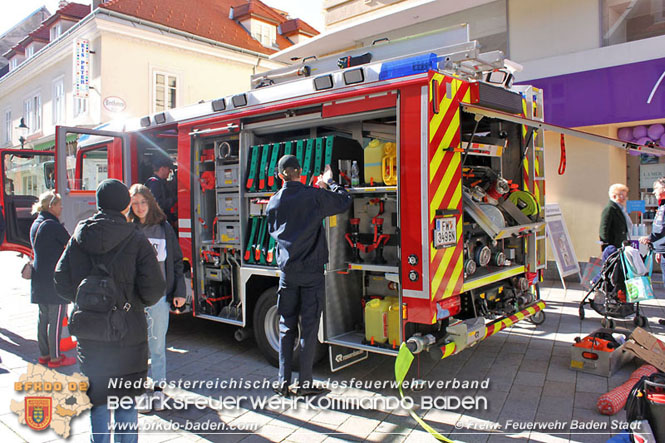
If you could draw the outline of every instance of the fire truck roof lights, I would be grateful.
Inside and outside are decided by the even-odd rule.
[[[235,108],[246,106],[248,103],[247,94],[242,93],[244,94],[239,94],[232,97],[232,102]]]
[[[315,78],[314,79],[314,86],[315,90],[319,91],[320,90],[331,89],[333,86],[333,80],[332,75],[326,75]]]
[[[364,73],[363,68],[358,68],[345,71],[343,74],[344,81],[346,85],[350,85],[364,82]]]
[[[150,126],[151,122],[150,116],[145,116],[140,119],[140,126],[145,128]]]
[[[415,56],[404,59],[384,62],[381,66],[379,77],[379,81],[426,72],[430,70],[436,71],[438,66],[438,59],[436,53],[429,53]]]
[[[226,102],[224,98],[220,98],[222,99],[217,99],[212,101],[212,108],[214,112],[218,112],[222,111],[226,109]]]
[[[162,113],[159,113],[154,116],[155,122],[157,124],[162,124],[166,122],[166,115],[164,112],[160,112]]]

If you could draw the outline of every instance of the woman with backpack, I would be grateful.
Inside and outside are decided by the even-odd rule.
[[[69,302],[57,295],[53,279],[56,265],[70,237],[64,226],[60,223],[59,218],[62,212],[62,205],[61,196],[51,189],[41,194],[38,201],[32,206],[32,214],[38,214],[30,229],[30,240],[34,254],[33,269],[31,277],[31,302],[39,305],[38,330],[38,341],[40,353],[38,360],[39,364],[46,365],[50,368],[54,368],[76,364],[76,359],[61,353],[60,344],[63,326],[63,320],[67,313],[67,306]]]
[[[135,406],[112,410],[108,408],[108,397],[118,397],[122,405],[145,392],[148,362],[147,326],[144,309],[158,302],[164,294],[165,284],[151,244],[133,223],[128,223],[126,217],[130,208],[130,197],[127,187],[118,180],[106,179],[97,187],[96,198],[98,212],[90,218],[79,223],[56,268],[55,277],[56,290],[61,297],[76,302],[70,321],[70,330],[78,339],[78,355],[82,372],[89,380],[88,396],[93,405],[91,412],[92,441],[109,442],[109,431],[121,423],[129,432],[116,431],[116,441],[131,442],[139,441],[135,426],[139,423]]]
[[[145,413],[151,410],[160,411],[164,409],[164,398],[163,388],[166,382],[166,335],[168,328],[170,309],[171,303],[177,308],[184,306],[186,299],[185,281],[183,274],[183,255],[176,235],[167,218],[149,188],[140,184],[134,184],[130,189],[131,202],[130,221],[137,223],[148,240],[152,244],[166,282],[166,293],[155,305],[145,308],[148,325],[148,339],[151,363],[150,368],[151,376],[154,386],[154,392],[152,396],[144,394],[136,401],[140,412]]]

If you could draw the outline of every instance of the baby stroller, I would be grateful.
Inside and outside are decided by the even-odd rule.
[[[615,328],[615,323],[613,319],[626,319],[632,316],[635,326],[644,327],[648,324],[648,318],[640,313],[639,302],[627,302],[627,295],[626,280],[643,275],[651,276],[653,268],[653,255],[651,248],[643,263],[639,255],[631,246],[624,246],[609,255],[604,263],[597,279],[580,303],[578,312],[581,320],[585,319],[585,304],[589,305],[592,309],[602,316],[601,325],[607,328]]]

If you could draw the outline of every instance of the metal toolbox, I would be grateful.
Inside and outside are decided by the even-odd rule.
[[[219,188],[239,187],[239,164],[234,164],[232,165],[217,165],[216,170],[216,186]]]
[[[229,221],[219,220],[217,223],[217,240],[221,243],[227,245],[240,246],[241,242],[240,233],[240,223],[236,221]]]
[[[232,193],[217,193],[217,213],[219,217],[239,217],[239,211],[240,203],[239,195],[236,191]]]

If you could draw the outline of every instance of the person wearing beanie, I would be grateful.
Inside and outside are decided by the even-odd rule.
[[[274,390],[279,396],[289,397],[292,372],[292,362],[299,321],[301,328],[301,343],[299,361],[299,378],[297,395],[307,396],[322,394],[326,389],[314,386],[312,372],[319,322],[325,300],[324,277],[324,266],[328,261],[328,252],[323,222],[325,218],[348,210],[352,201],[348,192],[333,181],[330,166],[326,166],[324,173],[318,177],[318,188],[304,185],[300,182],[301,166],[294,155],[285,155],[278,161],[278,173],[285,185],[270,199],[266,209],[269,235],[276,240],[277,248],[277,262],[281,272],[278,291],[278,311],[280,315],[279,366],[279,381]]]
[[[88,396],[93,405],[91,412],[92,441],[107,441],[111,422],[111,412],[107,406],[107,397],[112,396],[133,398],[144,393],[148,366],[148,348],[147,327],[144,308],[155,304],[162,298],[166,285],[152,246],[134,223],[127,223],[126,216],[130,208],[130,196],[127,188],[121,181],[110,179],[99,184],[96,192],[97,214],[79,223],[56,267],[54,279],[57,294],[66,300],[75,301],[78,287],[82,280],[91,274],[93,262],[105,265],[114,281],[118,292],[122,293],[128,329],[124,339],[116,341],[101,341],[78,338],[78,358],[82,372],[89,380]],[[115,423],[139,423],[136,407],[128,409],[116,408],[114,416]],[[137,441],[138,437],[135,429],[130,431],[122,441]],[[124,380],[123,385],[114,387],[110,380]]]

